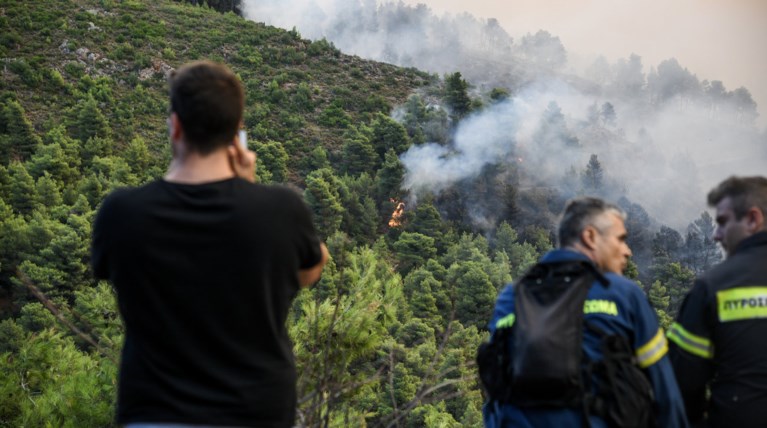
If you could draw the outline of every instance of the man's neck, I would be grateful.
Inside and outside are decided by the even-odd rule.
[[[562,247],[560,249],[567,250],[577,252],[582,254],[589,258],[592,262],[596,262],[596,257],[593,250],[590,249],[584,245],[577,242],[571,245]]]
[[[235,176],[230,163],[226,148],[222,148],[204,156],[194,152],[188,152],[175,156],[170,165],[164,179],[169,182],[189,184],[200,184],[204,183],[224,180]]]

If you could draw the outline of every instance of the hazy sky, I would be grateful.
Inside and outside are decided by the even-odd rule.
[[[767,17],[767,0],[471,0],[402,0],[409,4],[425,3],[437,14],[468,12],[480,18],[496,18],[515,40],[526,33],[544,29],[559,37],[569,52],[576,52],[588,59],[602,54],[610,61],[635,53],[642,57],[646,72],[663,60],[674,57],[700,79],[722,80],[729,91],[744,85],[751,92],[760,113],[758,123],[763,129],[767,124]]]

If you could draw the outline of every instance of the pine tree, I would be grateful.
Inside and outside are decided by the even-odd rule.
[[[358,243],[373,243],[377,237],[376,233],[378,225],[378,215],[375,203],[365,192],[365,185],[358,182],[363,181],[371,181],[367,175],[363,173],[358,179],[347,175],[340,179],[342,185],[338,188],[341,203],[344,208],[343,218],[341,228],[353,239]]]
[[[44,329],[36,334],[28,334],[19,345],[18,354],[25,358],[3,358],[0,362],[0,377],[3,381],[4,388],[3,404],[0,408],[0,418],[10,426],[69,426],[75,421],[78,426],[111,426],[114,420],[114,392],[113,381],[117,374],[117,365],[106,358],[79,350],[72,338],[50,329]],[[36,314],[42,316],[44,310],[50,316],[45,309],[39,307]]]
[[[34,180],[22,163],[18,162],[12,162],[9,166],[8,170],[10,178],[10,196],[9,201],[15,212],[26,216],[31,214],[38,204],[37,194]]]
[[[236,14],[242,16],[242,0],[182,0],[191,4],[203,6],[207,6],[219,12],[225,13],[226,12],[231,12]]]
[[[79,166],[79,160],[72,160],[65,152],[58,142],[41,145],[38,151],[32,157],[28,163],[28,171],[34,177],[40,177],[45,174],[49,174],[51,178],[61,183],[66,184],[72,183],[83,173],[76,168]]]
[[[81,152],[83,161],[86,165],[95,157],[104,157],[112,155],[114,144],[112,140],[108,138],[96,137],[91,137],[84,144]]]
[[[68,298],[72,298],[72,292],[77,288],[87,283],[90,278],[87,274],[88,270],[89,252],[90,245],[89,236],[83,236],[71,228],[67,227],[62,229],[40,253],[41,263],[46,267],[55,269],[63,274],[63,282],[56,288],[56,293],[61,293]]]
[[[670,297],[667,292],[667,288],[662,285],[661,282],[656,280],[652,285],[649,291],[648,296],[651,305],[656,311],[662,328],[667,329],[670,325],[672,321],[671,317],[668,314],[668,310],[670,302]]]
[[[356,176],[362,173],[371,171],[375,168],[377,157],[372,145],[368,142],[366,138],[358,133],[354,133],[354,135],[348,135],[344,142],[342,150],[343,156],[343,160],[341,165],[343,172],[352,176]]]
[[[37,149],[41,141],[39,137],[35,134],[33,126],[26,116],[23,108],[15,99],[7,102],[0,113],[3,122],[0,131],[6,134],[0,141],[0,163],[6,164],[12,159],[20,160],[22,161],[28,159]]]
[[[279,183],[285,183],[288,178],[288,154],[284,147],[281,143],[273,141],[268,141],[264,142],[257,142],[255,149],[259,159],[262,163],[259,169],[265,169],[270,173],[272,182]]]
[[[344,209],[340,202],[340,197],[338,191],[338,181],[331,169],[323,169],[312,172],[306,179],[306,187],[304,195],[306,201],[313,213],[314,220],[317,225],[319,234],[322,238],[326,238],[338,230],[342,222]]]
[[[496,251],[505,251],[507,255],[510,255],[512,247],[518,240],[518,234],[508,223],[504,221],[497,227],[494,239],[494,247]]]
[[[51,158],[60,159],[67,163],[71,171],[74,171],[74,175],[64,178],[64,176],[59,177],[60,180],[66,180],[67,185],[77,180],[81,174],[80,169],[82,165],[82,142],[69,136],[64,125],[59,125],[49,130],[44,137],[42,153],[57,153]],[[47,146],[58,146],[63,152],[63,156],[59,156],[57,148],[47,148]]]
[[[299,297],[295,304],[301,315],[289,327],[289,333],[293,341],[298,377],[299,413],[306,426],[320,426],[325,417],[333,421],[335,415],[343,416],[349,405],[364,410],[375,397],[369,394],[369,385],[380,377],[379,364],[370,364],[387,354],[394,341],[389,332],[396,326],[398,311],[406,305],[402,297],[401,277],[391,274],[392,267],[381,257],[369,248],[361,248],[348,253],[332,252],[334,259],[345,259],[344,265],[336,277],[344,282],[344,292],[318,300],[314,295],[323,287],[317,287]],[[341,418],[335,426],[349,426]]]
[[[605,102],[602,106],[601,111],[601,115],[603,122],[607,125],[614,125],[616,120],[616,113],[613,105],[609,102]]]
[[[452,74],[448,74],[445,78],[445,100],[455,119],[460,119],[470,112],[471,106],[471,100],[468,94],[468,84],[462,77],[461,72],[456,72]]]
[[[36,187],[36,191],[39,197],[39,200],[41,204],[50,209],[61,205],[63,201],[60,190],[57,184],[50,174],[46,172],[37,180]]]
[[[416,95],[411,95],[406,102],[404,106],[404,118],[403,123],[413,144],[421,144],[425,142],[425,138],[423,128],[427,115],[426,107],[420,96]]]
[[[697,274],[705,272],[713,265],[721,260],[721,253],[716,243],[713,239],[713,235],[715,227],[714,222],[710,214],[705,210],[699,218],[689,224],[688,229],[683,248],[684,253],[681,260]]]
[[[511,253],[508,254],[512,270],[511,274],[515,278],[520,278],[528,269],[534,265],[539,257],[539,254],[534,246],[526,242],[521,243],[516,243],[512,244]]]
[[[444,320],[442,318],[437,303],[437,292],[443,289],[442,285],[427,268],[419,267],[414,269],[404,278],[403,287],[405,298],[408,303],[411,312],[423,320],[429,325],[434,328],[442,329]]]
[[[0,164],[0,200],[8,200],[10,193],[10,176],[7,168],[2,164]]]
[[[435,257],[437,252],[434,238],[418,233],[403,232],[398,239],[393,245],[394,250],[397,254],[400,264],[398,267],[399,273],[406,274],[412,269],[417,266],[423,265],[428,259]]]
[[[111,135],[111,130],[108,121],[99,107],[98,104],[90,93],[84,100],[80,100],[77,110],[77,114],[75,122],[75,137],[85,143],[89,138],[96,137],[109,138]]]
[[[331,168],[331,166],[328,157],[328,153],[322,145],[316,145],[301,162],[301,169],[307,173],[316,170],[326,168]]]
[[[576,147],[580,146],[578,138],[571,133],[567,127],[567,123],[559,105],[552,100],[548,105],[542,116],[540,126],[534,135],[533,139],[545,149],[550,150],[560,150],[566,147]]]
[[[406,226],[406,231],[411,232],[416,232],[431,237],[435,240],[435,244],[439,250],[443,249],[444,226],[440,215],[438,211],[431,201],[427,200],[420,202],[410,217],[411,219]]]
[[[400,199],[403,193],[401,187],[404,175],[404,167],[392,148],[386,154],[384,161],[381,167],[378,171],[376,177],[377,194],[379,203],[386,201],[392,198],[396,199]]]
[[[694,282],[695,274],[693,271],[677,262],[673,262],[666,265],[659,269],[656,275],[656,279],[662,283],[668,290],[668,296],[670,297],[668,311],[669,315],[675,316],[681,305],[684,298]]]
[[[592,154],[588,163],[585,169],[582,173],[582,180],[585,192],[593,194],[599,194],[603,188],[604,172],[596,154]]]
[[[484,328],[491,315],[497,293],[497,289],[492,283],[488,275],[479,262],[470,261],[458,264],[453,264],[448,271],[448,283],[455,291],[455,303],[456,317],[465,327],[474,326],[478,329]]]
[[[376,113],[375,118],[371,123],[372,133],[370,140],[380,160],[384,160],[387,152],[391,149],[398,154],[405,152],[410,147],[410,139],[407,131],[405,127],[390,117],[380,113]]]
[[[150,164],[151,160],[151,156],[147,145],[143,138],[136,136],[130,142],[127,147],[123,156],[135,174],[139,175],[143,175]]]

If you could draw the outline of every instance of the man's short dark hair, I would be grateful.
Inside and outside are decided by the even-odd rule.
[[[707,199],[710,206],[714,207],[727,197],[731,199],[733,211],[735,215],[736,221],[742,219],[751,207],[756,207],[761,210],[763,214],[767,215],[767,178],[761,176],[741,177],[732,176],[722,182],[709,192]]]
[[[233,140],[242,119],[244,104],[244,93],[241,83],[232,71],[222,65],[206,61],[199,61],[182,66],[170,76],[170,108],[172,113],[176,113],[181,123],[187,142],[192,150],[204,155],[213,151],[217,148],[228,144]]]
[[[578,242],[581,236],[581,232],[589,225],[594,226],[598,231],[603,232],[609,225],[605,223],[602,217],[604,213],[611,212],[625,220],[626,216],[625,212],[615,205],[608,203],[601,199],[592,197],[581,197],[570,200],[567,204],[559,225],[558,238],[560,247],[565,247],[570,246]]]

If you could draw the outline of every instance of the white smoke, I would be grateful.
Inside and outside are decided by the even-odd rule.
[[[760,175],[767,171],[767,141],[756,133],[753,127],[713,118],[708,108],[689,102],[672,103],[659,111],[639,111],[636,104],[618,99],[606,99],[585,95],[560,79],[532,85],[507,101],[489,107],[463,120],[456,129],[452,144],[447,146],[431,143],[412,147],[400,157],[406,169],[405,188],[417,195],[425,192],[438,193],[462,180],[479,175],[484,167],[501,162],[518,162],[529,182],[520,183],[523,189],[527,185],[559,187],[571,167],[578,172],[584,170],[592,153],[598,156],[611,188],[603,192],[615,199],[624,196],[641,205],[654,217],[664,223],[681,230],[705,209],[705,193],[718,182],[731,175]],[[561,141],[556,150],[536,140],[535,136],[542,125],[542,115],[551,101],[556,102],[564,115],[567,127],[579,141],[578,147],[569,147]],[[614,124],[593,126],[587,123],[587,113],[590,106],[609,102],[614,105],[617,117]]]
[[[517,162],[524,176],[520,185],[559,187],[570,169],[581,172],[592,154],[597,154],[608,179],[610,197],[625,196],[644,207],[655,219],[681,230],[705,208],[705,192],[729,175],[763,175],[767,169],[767,136],[739,117],[738,109],[730,105],[714,106],[694,97],[660,102],[648,100],[648,91],[639,91],[633,96],[627,95],[626,86],[646,84],[645,76],[650,74],[635,57],[612,64],[604,60],[585,66],[571,62],[563,67],[568,70],[583,69],[578,75],[565,76],[541,66],[552,58],[526,58],[519,40],[513,40],[494,20],[479,20],[469,15],[435,17],[427,7],[371,0],[245,0],[244,11],[248,18],[289,29],[295,28],[305,37],[316,39],[325,37],[345,53],[441,73],[460,71],[478,93],[496,86],[511,88],[513,95],[508,101],[488,107],[462,120],[447,145],[431,143],[413,147],[400,157],[406,169],[405,186],[415,195],[425,192],[438,193],[459,182],[479,175],[486,166],[502,162]],[[542,125],[542,116],[552,101],[558,104],[568,129],[578,140],[578,146],[543,144],[535,138]],[[617,113],[613,123],[589,124],[589,109],[610,102]],[[558,38],[542,49],[557,48]]]
[[[412,147],[400,157],[407,171],[404,187],[417,193],[423,191],[437,193],[457,182],[477,175],[484,166],[509,156],[515,148],[509,138],[514,130],[512,123],[515,113],[512,103],[501,103],[483,114],[471,116],[462,121],[456,133],[454,146],[450,147],[434,143],[429,143]]]
[[[409,6],[401,2],[368,0],[244,0],[243,13],[246,18],[286,29],[296,28],[304,37],[315,40],[325,38],[345,53],[403,66],[414,66],[427,71],[443,73],[455,71],[457,66],[467,69],[472,63],[467,56],[481,56],[502,62],[512,47],[512,40],[495,20],[479,20],[468,14],[436,16],[424,5]],[[474,73],[465,70],[464,74],[473,77]],[[460,50],[463,55],[454,55]]]

